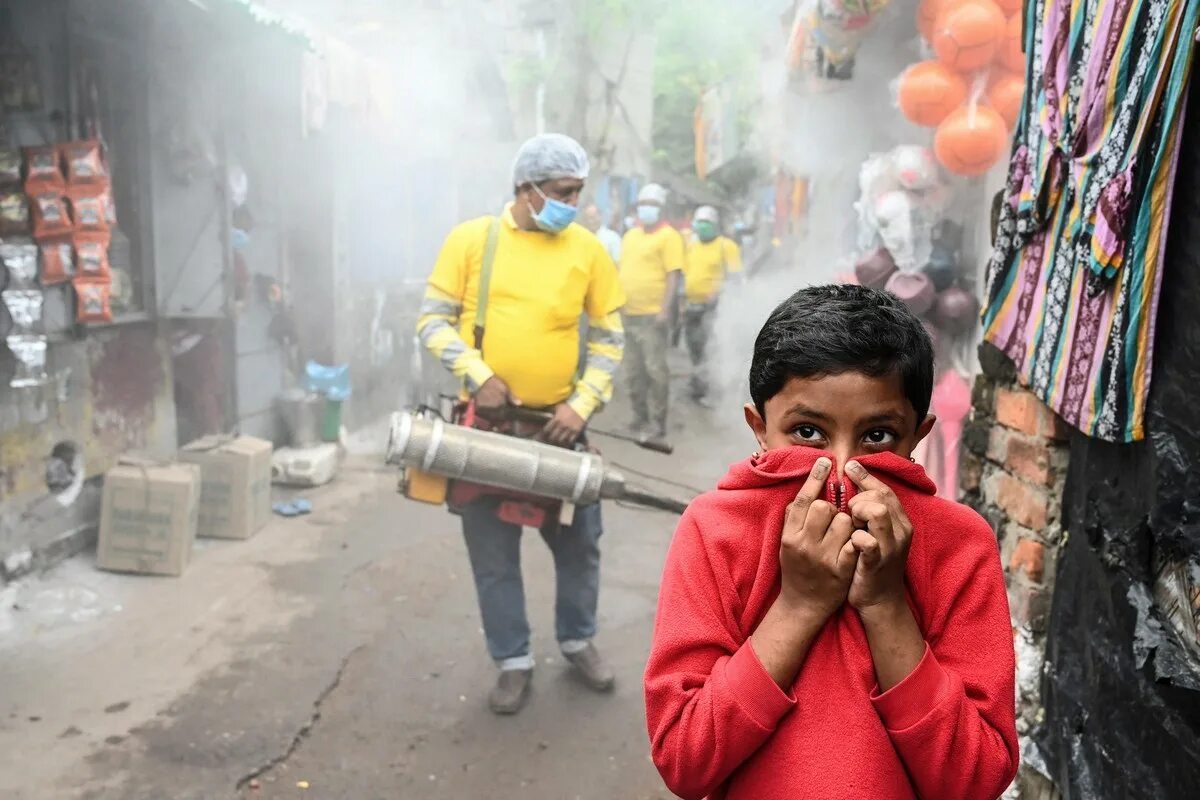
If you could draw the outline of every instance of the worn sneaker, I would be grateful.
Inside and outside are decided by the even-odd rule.
[[[589,642],[584,649],[576,653],[564,654],[568,662],[572,664],[579,676],[588,687],[597,692],[610,692],[615,686],[615,676],[611,668],[599,653],[594,644]]]
[[[489,694],[489,706],[493,713],[500,715],[513,715],[519,712],[525,704],[530,692],[533,670],[501,670],[496,684]]]

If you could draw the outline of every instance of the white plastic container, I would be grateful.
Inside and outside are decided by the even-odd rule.
[[[312,487],[327,484],[333,479],[337,471],[339,456],[337,445],[331,443],[305,448],[280,448],[275,451],[272,458],[272,482],[279,485]]]

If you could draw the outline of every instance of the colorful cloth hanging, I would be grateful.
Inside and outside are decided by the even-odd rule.
[[[1029,0],[1025,11],[1026,95],[1017,131],[996,242],[988,267],[984,336],[1015,362],[1021,381],[1076,429],[1109,442],[1143,439],[1146,397],[1150,383],[1155,319],[1188,78],[1193,57],[1200,0]]]

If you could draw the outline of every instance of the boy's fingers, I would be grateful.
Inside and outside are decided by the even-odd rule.
[[[814,542],[821,542],[826,534],[837,512],[833,505],[825,501],[817,500],[809,506],[802,530],[804,537]]]
[[[837,513],[833,518],[826,532],[824,541],[829,545],[831,549],[835,548],[839,550],[850,541],[854,529],[853,520],[847,513]]]
[[[831,470],[832,464],[829,459],[823,457],[818,459],[811,471],[809,476],[792,502],[793,510],[800,513],[799,521],[803,523],[804,515],[812,504],[818,500],[824,493],[827,479]]]
[[[852,506],[851,511],[853,519],[860,527],[865,528],[878,539],[891,538],[894,534],[892,512],[885,504],[875,501],[866,501]]]
[[[891,488],[873,476],[857,461],[849,461],[846,466],[845,471],[850,478],[861,490],[878,492],[885,498],[890,497],[892,493]]]
[[[858,551],[851,541],[847,541],[839,551],[836,564],[839,572],[851,572],[856,568],[859,555]]]
[[[852,535],[850,541],[852,545],[860,554],[860,558],[866,566],[874,566],[879,563],[881,556],[879,542],[875,537],[865,531],[855,530]]]

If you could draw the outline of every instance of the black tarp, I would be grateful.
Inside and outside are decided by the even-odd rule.
[[[1051,775],[1069,800],[1100,798],[1152,798],[1166,800],[1200,798],[1200,668],[1187,640],[1195,636],[1179,635],[1165,617],[1163,599],[1153,600],[1159,573],[1165,563],[1184,566],[1180,583],[1200,589],[1200,82],[1193,81],[1175,188],[1155,346],[1146,442],[1116,446],[1073,435],[1064,506],[1064,527],[1070,534],[1060,555],[1047,639],[1047,670],[1042,684],[1047,720],[1038,738]]]

